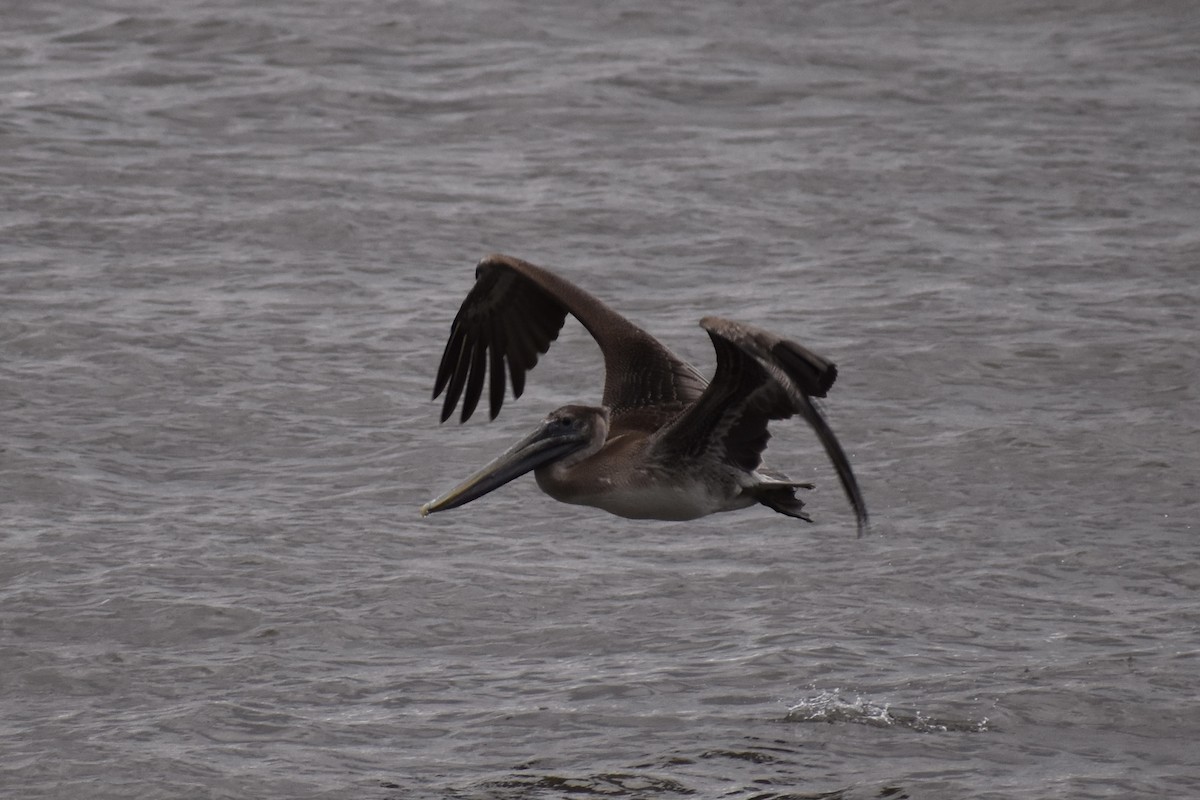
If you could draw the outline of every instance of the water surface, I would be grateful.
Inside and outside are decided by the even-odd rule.
[[[1197,268],[1200,253],[1200,22],[1189,3],[929,3],[605,4],[298,2],[271,8],[219,1],[17,5],[7,9],[0,44],[0,421],[0,786],[20,797],[274,798],[819,797],[860,798],[1159,797],[1200,795],[1200,602]],[[814,482],[809,526],[760,508],[687,523],[633,522],[548,500],[526,479],[468,507],[421,521],[416,508],[500,451],[557,404],[599,400],[599,351],[573,322],[497,422],[440,426],[429,393],[443,340],[479,257],[494,250],[553,267],[615,305],[706,371],[713,355],[697,319],[711,312],[781,331],[838,362],[842,374],[826,406],[874,512],[875,534],[860,540],[832,470],[800,421],[773,426],[771,464]]]

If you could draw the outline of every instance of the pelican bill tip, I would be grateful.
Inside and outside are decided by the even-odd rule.
[[[424,504],[420,507],[419,512],[421,517],[424,518],[428,516],[431,512],[432,501]]]

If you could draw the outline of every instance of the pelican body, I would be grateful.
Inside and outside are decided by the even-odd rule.
[[[750,325],[708,316],[699,321],[712,341],[718,361],[711,382],[668,350],[659,341],[591,295],[552,272],[515,258],[498,254],[486,257],[477,265],[476,282],[457,313],[435,380],[433,398],[445,393],[440,421],[446,422],[462,399],[461,422],[474,414],[487,382],[490,416],[496,418],[506,395],[506,377],[515,398],[523,394],[525,375],[556,339],[568,313],[581,322],[601,347],[606,373],[601,406],[570,404],[553,411],[525,438],[455,488],[421,507],[422,516],[464,505],[533,470],[541,490],[558,501],[591,506],[632,519],[686,520],[762,504],[782,514],[812,522],[795,490],[813,488],[763,466],[762,455],[769,439],[768,422],[800,415],[809,423],[833,463],[863,535],[868,522],[867,509],[845,453],[812,398],[825,397],[837,377],[837,366],[798,344]]]

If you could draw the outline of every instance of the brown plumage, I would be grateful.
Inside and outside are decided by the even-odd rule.
[[[532,469],[545,492],[562,501],[591,505],[634,518],[686,519],[761,503],[781,513],[808,520],[795,489],[812,487],[765,468],[760,459],[769,438],[767,423],[800,414],[812,426],[835,467],[858,520],[860,536],[868,521],[867,511],[848,459],[812,398],[825,397],[837,377],[835,365],[794,342],[752,326],[710,316],[700,320],[716,348],[717,366],[711,383],[652,336],[580,288],[549,271],[509,256],[491,255],[478,264],[475,283],[457,313],[435,380],[434,398],[445,392],[441,418],[445,422],[462,399],[462,422],[475,412],[487,382],[490,417],[495,418],[503,404],[508,382],[516,398],[523,393],[525,377],[557,337],[568,313],[580,321],[598,343],[605,361],[605,384],[600,407],[568,406],[549,415],[533,435],[451,492],[421,508],[424,514],[464,504]]]

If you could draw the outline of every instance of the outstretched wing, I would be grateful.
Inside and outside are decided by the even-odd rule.
[[[558,335],[568,313],[577,318],[598,342],[605,360],[606,376],[602,403],[609,408],[613,431],[633,429],[655,430],[702,394],[705,384],[703,377],[650,335],[577,286],[544,269],[508,256],[490,255],[478,264],[475,283],[456,315],[436,376],[433,398],[446,391],[441,418],[444,423],[462,398],[461,421],[465,421],[475,412],[490,370],[489,405],[491,419],[497,416],[504,401],[507,371],[515,398],[523,393],[526,375]]]
[[[835,365],[798,344],[752,326],[708,316],[700,321],[712,340],[718,358],[714,378],[698,401],[658,435],[654,448],[667,455],[682,458],[715,459],[750,471],[758,468],[769,437],[768,422],[799,414],[810,424],[832,462],[862,530],[869,520],[866,506],[848,460],[837,439],[812,398],[825,396],[837,377]]]

